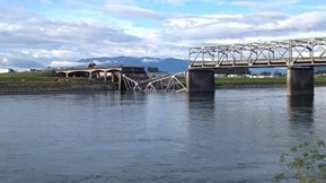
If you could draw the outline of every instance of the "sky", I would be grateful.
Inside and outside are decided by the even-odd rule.
[[[188,59],[188,47],[212,44],[240,43],[258,41],[281,40],[299,38],[326,37],[326,5],[324,0],[219,0],[0,0],[0,68],[37,68],[56,67],[72,65],[81,58],[128,56],[137,57],[173,58]]]

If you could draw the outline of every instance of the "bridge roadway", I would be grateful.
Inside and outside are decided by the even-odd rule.
[[[107,78],[103,76],[118,76],[118,74],[125,73],[142,74],[147,73],[144,71],[144,67],[126,66],[110,66],[106,67],[102,67],[84,68],[71,68],[55,70],[58,75],[63,75],[68,78],[69,77],[89,77],[89,79],[91,79],[95,77],[100,77],[100,73],[105,80]]]
[[[326,66],[326,37],[321,37],[319,38],[293,39],[282,41],[274,41],[258,42],[234,44],[223,44],[211,45],[196,47],[189,47],[189,69],[208,69],[231,68],[279,67],[285,67],[289,68],[294,67],[305,67]]]
[[[60,76],[67,77],[65,78],[74,77],[86,77],[90,79],[99,78],[103,78],[105,83],[106,81],[107,83],[107,79],[110,78],[112,83],[116,83],[117,81],[119,90],[124,90],[126,89],[126,85],[122,76],[127,75],[131,77],[139,78],[140,79],[147,78],[147,74],[143,67],[129,66],[124,66],[119,66],[98,67],[90,68],[74,68],[62,69],[56,70],[56,73]]]
[[[109,72],[122,71],[122,66],[113,66],[109,67],[102,67],[84,68],[68,68],[56,70],[56,73],[59,74],[63,74],[67,77],[69,77],[77,74],[86,73],[91,79],[91,73],[96,72]]]

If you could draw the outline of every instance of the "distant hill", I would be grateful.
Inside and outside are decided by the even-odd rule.
[[[118,57],[106,57],[92,58],[82,59],[77,62],[88,64],[93,62],[97,64],[95,65],[102,66],[121,66],[119,65],[128,66],[139,66],[143,67],[147,70],[148,67],[156,67],[161,71],[169,72],[170,73],[174,73],[183,71],[187,70],[188,66],[188,60],[186,60],[171,58],[164,59],[149,57],[136,57],[120,56]],[[259,74],[262,72],[271,72],[272,75],[275,71],[280,72],[286,74],[287,70],[286,68],[250,68],[251,73],[255,74]],[[325,71],[325,67],[316,67],[315,70],[320,69],[324,69]]]
[[[95,65],[102,66],[116,66],[120,65],[127,66],[140,66],[145,67],[146,70],[149,67],[156,67],[161,71],[169,72],[172,73],[179,72],[187,70],[188,66],[188,61],[179,59],[171,58],[164,59],[148,57],[141,57],[139,58],[135,57],[131,57],[122,56],[118,57],[106,57],[94,58],[82,59],[77,62],[89,63],[93,62],[97,64]]]

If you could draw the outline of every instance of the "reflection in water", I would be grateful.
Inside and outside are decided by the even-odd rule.
[[[289,96],[287,102],[288,100],[288,119],[290,123],[291,121],[292,127],[292,128],[303,129],[311,128],[312,125],[314,121],[314,114],[313,116],[314,110],[314,96]]]
[[[119,98],[120,96],[120,105],[126,105],[142,103],[145,101],[142,99],[146,99],[146,97],[145,93],[133,91],[120,91]]]
[[[213,93],[187,93],[187,96],[188,102],[195,102],[208,101],[212,103],[214,103],[214,101],[215,93],[211,92]]]
[[[192,119],[190,120],[196,122],[199,121],[211,121],[207,119],[215,118],[213,117],[214,115],[215,93],[188,93],[187,96],[187,102],[189,110],[188,113],[189,119]]]

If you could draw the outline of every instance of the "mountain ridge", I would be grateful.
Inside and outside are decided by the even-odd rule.
[[[77,62],[88,63],[92,63],[93,61],[96,65],[103,66],[123,65],[128,66],[141,66],[146,68],[149,67],[157,67],[160,71],[169,72],[179,72],[187,70],[188,66],[188,62],[189,61],[180,59],[172,58],[166,58],[164,59],[152,57],[136,57],[122,56],[119,56],[115,57],[97,57],[91,58],[81,59]]]
[[[94,62],[96,65],[101,66],[115,66],[119,65],[130,66],[136,66],[145,67],[145,69],[149,67],[156,67],[161,71],[165,72],[174,73],[178,72],[185,71],[188,69],[188,60],[172,58],[173,57],[163,59],[159,58],[145,56],[143,57],[120,56],[115,56],[117,57],[98,57],[82,59],[78,60],[78,62],[85,63],[90,63]],[[275,71],[280,72],[284,74],[286,73],[286,68],[250,68],[251,73],[259,74],[262,72],[271,72],[272,75]]]

